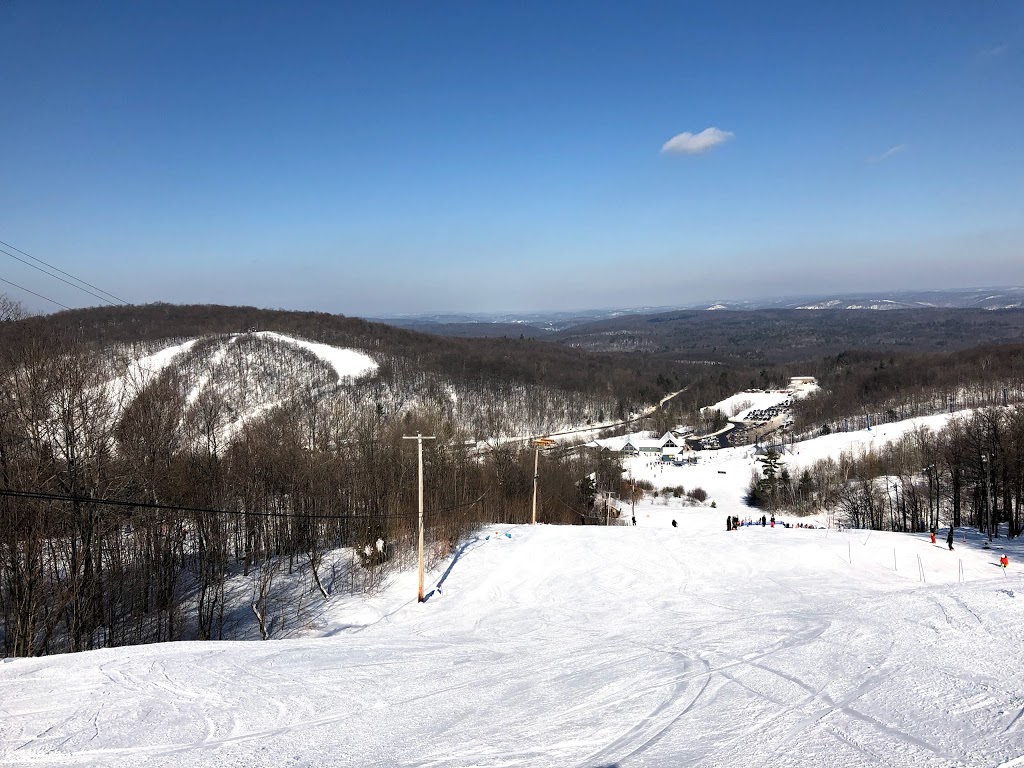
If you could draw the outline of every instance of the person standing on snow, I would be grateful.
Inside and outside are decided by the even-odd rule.
[[[952,551],[954,550],[953,544],[954,538],[954,531],[951,525],[947,537],[947,542],[949,550]]]

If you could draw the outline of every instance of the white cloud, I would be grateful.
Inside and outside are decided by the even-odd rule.
[[[879,155],[869,157],[869,162],[875,163],[883,161],[896,155],[902,152],[907,148],[907,144],[900,144],[892,147]]]
[[[709,127],[696,134],[685,132],[678,134],[667,141],[660,150],[664,153],[698,154],[709,150],[716,146],[725,142],[735,135],[729,131],[723,131],[715,127]]]
[[[978,55],[979,60],[988,60],[996,58],[1007,52],[1009,48],[1009,44],[1000,44],[980,51]]]

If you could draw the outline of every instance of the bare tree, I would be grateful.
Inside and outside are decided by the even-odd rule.
[[[4,294],[0,294],[0,322],[11,322],[21,320],[31,315],[24,307],[22,303]]]

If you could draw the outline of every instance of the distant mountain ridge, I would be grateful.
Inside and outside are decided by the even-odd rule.
[[[521,334],[527,337],[539,337],[589,323],[608,320],[625,316],[646,315],[685,310],[719,310],[750,311],[767,309],[840,310],[884,310],[933,308],[954,309],[983,309],[988,310],[1024,308],[1024,287],[1013,286],[955,289],[917,290],[808,295],[737,300],[724,299],[667,306],[647,306],[605,309],[519,313],[457,313],[413,314],[387,318],[366,318],[391,325],[440,335],[463,336],[496,336]]]

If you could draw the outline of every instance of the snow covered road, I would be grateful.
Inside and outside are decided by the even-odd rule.
[[[950,554],[920,538],[894,534],[752,527],[726,533],[723,510],[641,508],[646,528],[552,527],[494,529],[512,534],[473,541],[426,604],[410,603],[408,583],[395,584],[382,598],[394,611],[369,626],[349,628],[343,610],[316,637],[266,642],[165,644],[0,663],[0,765],[475,766],[719,766],[1000,765],[1024,754],[1024,609],[1024,581],[995,567],[993,555],[969,544]],[[916,553],[925,557],[929,584],[918,582]],[[958,583],[961,558],[968,583]],[[893,569],[893,550],[905,568]]]

